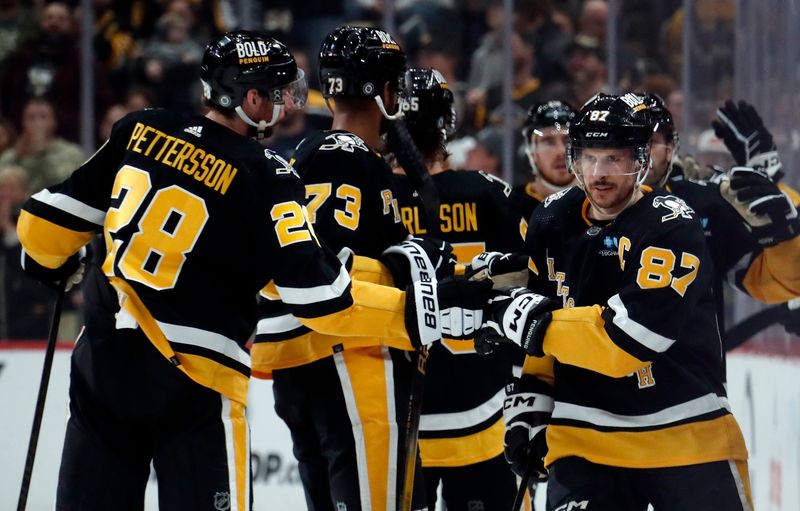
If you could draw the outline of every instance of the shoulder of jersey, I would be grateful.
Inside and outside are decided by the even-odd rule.
[[[384,160],[370,149],[362,139],[356,135],[348,132],[320,132],[303,140],[297,147],[293,161],[300,174],[304,175],[312,168],[318,168],[325,172],[331,169],[335,169],[337,173],[346,172],[350,170],[357,172],[366,165],[372,165],[376,164],[385,165]],[[354,165],[354,161],[362,163]]]
[[[571,186],[547,196],[537,209],[547,209],[552,210],[568,208],[575,205],[576,203],[582,205],[586,197],[585,193],[577,186]]]
[[[449,170],[432,176],[436,185],[453,189],[457,188],[471,196],[477,196],[482,194],[501,193],[507,197],[511,193],[512,187],[504,180],[494,175],[481,170]]]
[[[644,194],[643,203],[642,214],[652,218],[657,222],[664,223],[693,221],[696,217],[694,209],[687,204],[684,200],[677,195],[664,190],[658,190]]]

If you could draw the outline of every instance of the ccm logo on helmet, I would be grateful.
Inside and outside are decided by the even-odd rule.
[[[608,132],[587,132],[585,136],[587,137],[585,138],[607,138],[608,134]]]
[[[261,62],[268,62],[269,58],[267,57],[268,51],[268,47],[266,43],[262,41],[245,41],[243,42],[237,42],[236,45],[237,54],[240,60],[240,64],[256,63]]]

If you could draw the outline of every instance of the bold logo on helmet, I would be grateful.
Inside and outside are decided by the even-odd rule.
[[[380,30],[376,30],[375,32],[382,44],[382,47],[386,49],[400,50],[399,46],[394,40],[391,35],[385,32]]]
[[[662,223],[679,217],[689,219],[693,218],[694,210],[690,207],[681,199],[672,195],[668,195],[666,196],[657,196],[653,201],[653,207],[657,208],[662,207],[672,211],[669,214],[662,216]]]
[[[585,138],[607,138],[609,134],[609,132],[587,132],[585,136],[587,137]]]
[[[239,58],[239,64],[251,64],[269,62],[268,51],[268,45],[263,41],[245,41],[243,42],[237,42],[236,45],[237,54]]]
[[[644,98],[633,93],[628,93],[620,97],[621,100],[637,112],[648,107],[644,104]]]

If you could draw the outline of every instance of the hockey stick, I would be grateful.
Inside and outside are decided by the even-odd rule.
[[[440,198],[422,157],[405,125],[400,121],[390,122],[387,132],[388,143],[400,165],[404,170],[412,185],[418,192],[427,220],[428,232],[436,235],[440,234],[438,217],[440,202]],[[403,485],[398,500],[398,508],[402,511],[411,511],[418,450],[418,441],[427,354],[427,348],[416,349],[413,361],[415,368],[412,378],[408,404],[408,413],[406,419],[405,466],[403,472]]]
[[[514,501],[512,507],[512,511],[520,511],[524,503],[525,497],[534,471],[532,462],[527,468],[521,479]],[[531,501],[533,500],[535,493],[533,489],[531,491]]]
[[[60,321],[62,307],[67,279],[64,279],[59,285],[51,322],[39,389],[35,409],[33,422],[20,491],[18,502],[17,511],[25,511],[26,505],[41,425],[49,382]]]
[[[781,323],[792,312],[785,303],[768,307],[751,315],[725,331],[725,350],[730,351],[745,343],[758,333],[774,324]]]

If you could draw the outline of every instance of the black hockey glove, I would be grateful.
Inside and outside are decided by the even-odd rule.
[[[560,303],[521,287],[498,289],[498,294],[490,300],[484,315],[484,323],[475,338],[475,349],[480,354],[491,354],[495,345],[511,342],[521,347],[530,356],[545,356],[542,347],[546,330],[552,318],[552,311],[561,308]]]
[[[547,470],[544,464],[544,458],[547,452],[546,429],[551,417],[554,405],[551,388],[544,383],[529,375],[523,375],[522,378],[512,378],[506,386],[506,396],[503,407],[503,415],[505,427],[504,442],[504,455],[514,473],[522,477],[528,469],[532,469],[532,480],[543,481],[547,479]]]
[[[732,167],[730,174],[730,178],[720,183],[720,192],[723,198],[733,206],[744,220],[757,239],[758,243],[765,248],[793,238],[800,232],[800,221],[797,210],[791,201],[767,175],[765,171],[746,167]]]
[[[81,248],[80,251],[69,257],[64,264],[57,268],[53,269],[40,265],[23,250],[21,258],[21,265],[26,274],[33,278],[54,289],[59,289],[62,281],[66,281],[64,290],[69,291],[83,279],[86,253],[85,248]]]
[[[738,105],[729,99],[724,105],[717,110],[717,120],[712,121],[712,126],[716,135],[723,141],[733,157],[737,165],[751,167],[764,170],[770,178],[774,178],[782,167],[772,135],[753,106],[745,101],[739,101]]]
[[[500,252],[483,252],[473,258],[468,268],[467,273],[472,274],[486,270],[487,276],[491,277],[521,271],[527,269],[528,257],[526,254],[517,252],[504,254]]]
[[[389,247],[382,253],[380,260],[391,272],[396,287],[404,289],[412,282],[419,280],[419,273],[432,272],[438,280],[454,274],[456,258],[452,252],[452,247],[449,243],[430,237],[415,237],[409,236],[405,241]]]
[[[481,326],[484,308],[493,294],[491,281],[487,279],[481,281],[471,280],[464,276],[452,276],[436,283],[424,282],[415,282],[406,289],[405,322],[411,343],[416,347],[428,346],[444,337],[459,339],[470,339]]]

